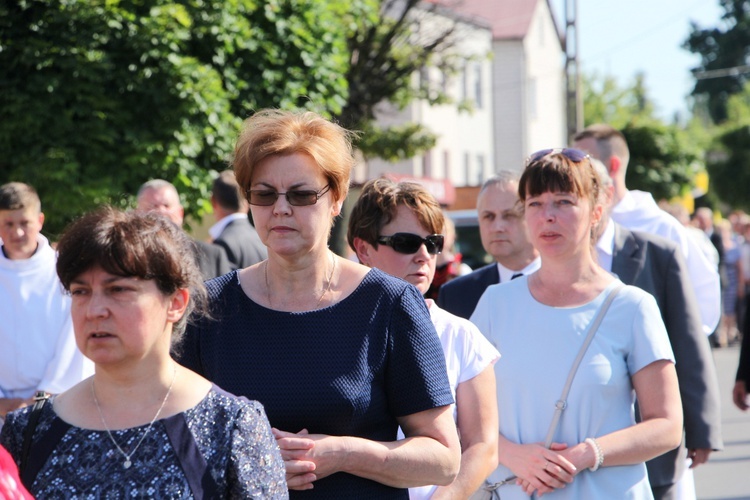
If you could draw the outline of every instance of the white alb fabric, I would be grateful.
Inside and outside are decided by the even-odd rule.
[[[0,252],[0,332],[0,398],[28,398],[37,390],[44,390],[51,393],[60,393],[93,373],[93,364],[82,355],[76,346],[70,312],[70,298],[64,294],[56,273],[56,254],[45,237],[39,234],[37,251],[30,259],[12,260]]]
[[[431,298],[426,300],[432,321],[437,331],[445,355],[448,378],[454,400],[456,396],[456,389],[460,383],[470,380],[478,375],[499,358],[500,354],[481,333],[474,324],[467,320],[454,315],[438,307]],[[429,499],[438,487],[434,485],[408,489],[410,500],[420,499]],[[453,408],[454,420],[458,416],[454,403]],[[404,438],[400,428],[398,439]]]
[[[612,219],[608,219],[606,228],[602,233],[596,243],[597,261],[600,266],[606,271],[611,272],[612,268],[615,237],[615,224]]]
[[[566,378],[586,336],[588,327],[611,289],[620,281],[616,280],[592,301],[582,306],[560,308],[547,306],[536,301],[528,290],[528,277],[522,277],[511,282],[490,286],[479,301],[471,320],[504,356],[495,366],[501,435],[516,443],[536,443],[544,441]],[[590,437],[599,437],[635,424],[634,407],[635,395],[630,376],[653,362],[665,359],[674,362],[673,354],[655,299],[645,291],[626,285],[613,301],[579,367],[567,398],[567,407],[561,417],[554,441],[572,446]],[[645,463],[633,465],[602,468],[595,472],[584,470],[567,487],[545,495],[551,499],[652,499]],[[500,496],[503,500],[529,499],[519,486],[509,484],[501,487]],[[491,474],[489,481],[498,482],[512,475],[508,468],[501,466]]]
[[[656,234],[676,242],[682,250],[688,268],[688,272],[699,306],[703,327],[706,334],[712,333],[718,324],[721,317],[721,302],[719,275],[716,266],[708,260],[693,238],[689,237],[687,229],[675,218],[659,208],[650,193],[639,191],[628,191],[623,198],[612,210],[611,219],[628,229]]]

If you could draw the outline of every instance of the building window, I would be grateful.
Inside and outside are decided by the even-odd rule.
[[[482,154],[478,154],[476,159],[477,159],[476,183],[476,185],[481,186],[485,179],[484,171],[485,169],[485,159]]]
[[[476,105],[478,109],[483,109],[482,79],[482,68],[480,64],[475,64],[475,99]]]
[[[423,171],[422,175],[426,177],[432,177],[432,151],[430,150],[426,151],[423,157]]]
[[[465,63],[463,67],[461,78],[461,100],[464,100],[468,99],[468,65]]]
[[[470,157],[470,153],[465,151],[464,156],[464,184],[468,186],[469,185],[471,185],[470,170],[471,166]]]
[[[449,150],[444,150],[443,153],[443,172],[442,179],[449,178],[450,168],[450,154]]]
[[[528,114],[529,118],[535,120],[537,117],[537,90],[536,79],[528,79],[527,92],[527,98]]]
[[[429,70],[425,65],[420,69],[419,76],[419,88],[425,90],[429,89],[430,82],[429,75]]]

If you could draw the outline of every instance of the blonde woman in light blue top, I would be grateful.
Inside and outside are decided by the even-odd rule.
[[[541,494],[552,499],[653,499],[644,462],[679,445],[682,431],[682,413],[672,350],[654,297],[630,285],[619,291],[578,368],[550,450],[542,446],[563,386],[586,335],[587,328],[609,292],[621,282],[598,265],[592,255],[591,233],[602,216],[602,206],[597,203],[599,180],[587,157],[579,150],[548,150],[532,155],[518,185],[531,240],[541,255],[541,268],[533,274],[511,282],[490,287],[481,298],[471,319],[504,355],[496,365],[497,390],[500,415],[499,466],[489,479],[493,483],[514,476],[518,478],[499,488],[502,500],[524,499]],[[637,395],[643,420],[636,422],[633,403]]]

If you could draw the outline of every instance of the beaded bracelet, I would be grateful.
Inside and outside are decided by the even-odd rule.
[[[595,454],[596,462],[594,466],[589,468],[592,472],[597,471],[603,463],[604,459],[604,454],[600,446],[597,441],[593,438],[586,438],[584,442],[590,444],[593,449]]]

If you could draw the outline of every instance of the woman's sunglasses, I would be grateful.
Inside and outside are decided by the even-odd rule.
[[[537,161],[551,154],[560,154],[575,163],[579,163],[590,156],[588,154],[580,150],[572,148],[551,148],[537,151],[529,156],[526,162],[527,166],[532,163]]]
[[[423,238],[415,234],[409,233],[396,233],[391,236],[379,236],[377,242],[390,247],[396,252],[404,254],[415,254],[421,247],[424,244],[429,254],[436,255],[442,252],[444,241],[444,236],[440,234],[435,234],[427,236]]]
[[[308,190],[290,190],[286,192],[278,192],[274,190],[247,190],[246,193],[248,202],[252,205],[261,206],[271,206],[275,204],[279,196],[284,195],[290,206],[308,206],[316,204],[319,198],[323,196],[330,188],[330,184],[325,186],[320,191]]]

